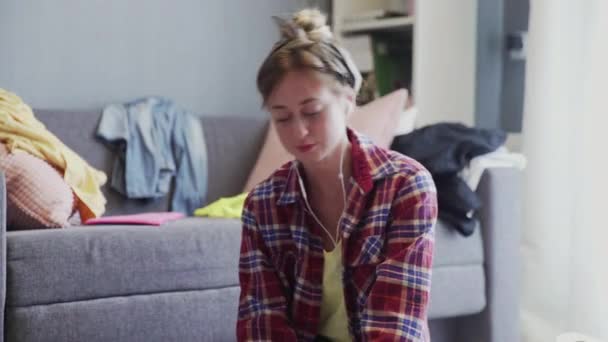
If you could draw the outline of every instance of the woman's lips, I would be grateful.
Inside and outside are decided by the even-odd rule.
[[[297,146],[297,149],[301,152],[307,152],[314,148],[315,144],[307,144],[305,145],[301,145]]]

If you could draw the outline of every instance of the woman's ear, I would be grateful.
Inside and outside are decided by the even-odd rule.
[[[355,91],[349,88],[345,91],[346,109],[346,114],[348,118],[354,111],[356,107],[356,96]]]

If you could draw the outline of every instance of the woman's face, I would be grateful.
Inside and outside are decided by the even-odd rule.
[[[285,76],[275,87],[265,102],[275,124],[276,130],[280,140],[285,149],[297,159],[305,163],[318,162],[330,157],[346,136],[346,121],[347,117],[354,107],[353,97],[346,91],[337,86],[327,77],[313,70],[289,71]]]

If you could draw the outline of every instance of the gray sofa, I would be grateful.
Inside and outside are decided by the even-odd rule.
[[[239,290],[237,273],[241,226],[239,220],[187,218],[159,227],[135,226],[106,226],[7,232],[4,181],[0,173],[0,262],[1,268],[0,305],[0,340],[20,342],[47,341],[129,341],[233,341]],[[436,253],[433,275],[430,313],[432,341],[454,341],[513,342],[518,340],[518,318],[519,172],[513,169],[491,169],[484,174],[479,190],[485,206],[481,212],[481,225],[473,236],[466,238],[440,221],[436,229]],[[202,117],[209,158],[209,201],[225,196],[237,194],[241,189],[261,147],[267,125],[265,118],[225,117]],[[94,138],[100,111],[76,112],[35,110],[37,117],[65,143],[96,167],[110,172],[113,154]],[[168,210],[168,200],[128,200],[106,187],[104,191],[108,200],[107,214]]]

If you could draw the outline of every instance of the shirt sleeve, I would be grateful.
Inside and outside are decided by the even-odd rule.
[[[375,282],[372,286],[361,317],[362,336],[364,341],[424,341],[424,330],[426,329],[431,279],[431,272],[434,243],[434,227],[437,216],[437,205],[436,190],[431,175],[425,170],[421,170],[402,185],[394,199],[391,210],[392,219],[386,231],[386,258],[377,266]]]
[[[237,341],[296,341],[295,331],[290,327],[287,315],[287,302],[283,294],[282,285],[269,256],[268,250],[259,231],[251,201],[248,197],[243,210],[242,219],[243,226],[239,265],[239,277],[241,292],[240,291],[237,325]]]

